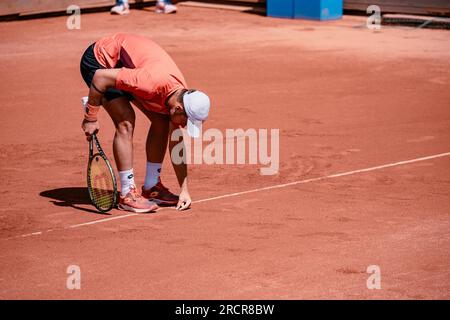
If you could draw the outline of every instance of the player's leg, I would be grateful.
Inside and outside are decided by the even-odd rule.
[[[130,103],[126,97],[122,96],[109,99],[107,94],[103,101],[103,106],[112,119],[116,129],[113,142],[113,150],[121,184],[121,196],[119,202],[119,208],[129,211],[138,212],[148,212],[156,209],[155,204],[142,197],[137,193],[134,180],[133,163],[133,136],[135,124],[135,113]]]
[[[170,119],[168,115],[164,115],[155,113],[150,113],[149,118],[151,121],[151,125],[148,132],[147,136],[146,147],[147,160],[151,162],[157,162],[162,163],[164,159],[167,148],[168,140],[169,127],[169,123]]]
[[[142,195],[148,199],[157,203],[157,204],[170,205],[176,205],[178,202],[178,196],[170,192],[162,183],[160,177],[161,169],[167,148],[169,131],[170,117],[166,115],[152,112],[135,103],[138,107],[147,117],[152,122],[147,135],[146,148],[147,161],[145,182],[142,188]]]
[[[120,97],[109,101],[106,99],[103,100],[103,105],[113,121],[116,129],[113,142],[113,151],[117,167],[119,171],[129,170],[132,169],[133,163],[133,135],[135,124],[135,113],[128,99],[124,97]]]

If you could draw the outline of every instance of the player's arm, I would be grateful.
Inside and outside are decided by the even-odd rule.
[[[89,98],[88,103],[93,106],[100,106],[102,102],[102,98],[108,88],[115,87],[117,75],[121,69],[100,69],[95,72],[91,85],[89,93]]]
[[[91,86],[89,92],[88,102],[84,118],[82,124],[82,128],[88,138],[94,133],[99,130],[99,125],[97,119],[97,114],[100,108],[102,101],[103,96],[107,89],[115,86],[117,75],[120,69],[100,69],[95,72]]]
[[[182,153],[186,149],[184,143],[182,134],[180,134],[178,139],[172,140],[172,134],[176,128],[172,123],[170,123],[169,138],[169,151],[171,159],[172,164],[178,180],[181,189],[179,197],[179,201],[175,209],[184,210],[189,208],[192,202],[188,189],[187,166],[186,161],[177,161],[180,159],[173,159],[172,156],[173,156],[172,152],[177,145],[177,150],[183,150]],[[176,152],[178,157],[180,155]]]

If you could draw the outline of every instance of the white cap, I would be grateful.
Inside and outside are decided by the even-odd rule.
[[[186,92],[183,97],[183,103],[185,111],[188,117],[187,125],[187,129],[188,133],[191,137],[195,138],[199,137],[201,130],[202,122],[206,120],[208,116],[210,107],[210,100],[208,96],[204,93],[200,91]]]

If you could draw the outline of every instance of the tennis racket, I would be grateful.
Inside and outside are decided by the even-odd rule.
[[[95,133],[94,132],[89,142],[89,158],[87,172],[87,185],[90,199],[95,208],[101,212],[106,213],[115,207],[118,197],[117,184],[114,172],[110,163],[103,150]],[[94,154],[94,143],[97,150]]]
[[[96,209],[103,213],[110,211],[116,205],[118,193],[116,179],[111,165],[101,147],[96,134],[94,134],[89,142],[89,158],[87,174],[87,183],[89,195],[92,203]],[[94,143],[98,151],[94,154]]]

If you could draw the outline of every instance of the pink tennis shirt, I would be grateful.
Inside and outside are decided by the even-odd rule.
[[[159,113],[168,114],[170,110],[165,105],[167,97],[176,90],[187,87],[184,77],[181,72],[167,52],[154,42],[148,38],[137,35],[125,33],[117,33],[113,35],[103,38],[96,42],[94,49],[94,53],[97,60],[104,68],[121,68],[116,79],[116,88],[122,90],[132,93],[135,98],[148,110]]]

